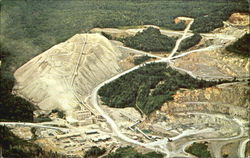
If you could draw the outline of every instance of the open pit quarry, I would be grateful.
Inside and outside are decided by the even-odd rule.
[[[176,47],[168,57],[154,53],[140,51],[125,47],[119,42],[109,40],[98,33],[102,32],[109,33],[116,37],[131,36],[144,28],[124,30],[108,28],[104,29],[94,29],[88,34],[77,34],[68,40],[53,47],[32,59],[21,67],[15,72],[16,84],[12,91],[37,105],[36,117],[42,114],[48,115],[53,121],[40,123],[0,123],[12,127],[24,128],[21,132],[17,129],[12,130],[15,134],[28,140],[36,136],[35,142],[47,150],[52,150],[67,155],[81,156],[84,152],[92,146],[105,147],[109,153],[122,146],[133,145],[141,152],[155,151],[163,153],[168,157],[193,157],[184,150],[194,142],[208,141],[208,148],[213,158],[221,158],[225,154],[229,154],[228,158],[243,157],[245,153],[246,145],[249,140],[248,135],[249,126],[248,122],[250,101],[249,100],[250,90],[248,80],[250,60],[226,51],[225,47],[238,39],[250,30],[246,27],[241,27],[228,25],[230,21],[224,27],[207,34],[201,34],[203,38],[199,44],[184,52],[178,52],[177,49],[182,40],[193,34],[190,29],[194,19],[190,21],[184,31],[161,30],[162,34],[179,37]],[[133,108],[125,108],[121,109],[111,108],[101,103],[97,95],[99,88],[125,74],[137,69],[143,65],[134,66],[131,62],[134,55],[146,55],[156,57],[155,61],[151,61],[147,63],[158,62],[169,62],[172,68],[185,73],[192,74],[196,79],[215,80],[228,80],[232,83],[226,83],[203,89],[181,89],[174,95],[174,99],[163,104],[161,108],[145,117]],[[48,112],[54,109],[63,110],[66,114],[66,118],[59,118]],[[28,127],[37,129],[31,133]]]
[[[221,84],[217,86],[209,88],[202,89],[196,90],[183,90],[183,92],[178,92],[174,97],[174,101],[167,102],[162,106],[161,110],[167,113],[172,114],[179,112],[183,112],[202,111],[208,113],[210,112],[227,114],[227,115],[240,117],[247,120],[248,118],[249,109],[248,108],[250,104],[250,100],[248,98],[250,94],[250,90],[249,85],[245,81],[240,83],[229,83]]]
[[[250,58],[240,56],[226,50],[225,47],[231,44],[241,37],[250,30],[239,29],[234,27],[225,27],[215,30],[214,37],[210,36],[212,34],[204,34],[202,39],[200,43],[196,46],[197,48],[206,46],[218,46],[218,49],[213,50],[194,53],[187,54],[187,55],[182,57],[175,60],[174,64],[176,67],[190,71],[196,76],[204,79],[211,80],[220,80],[233,78],[240,79],[245,79],[249,77],[250,69]]]

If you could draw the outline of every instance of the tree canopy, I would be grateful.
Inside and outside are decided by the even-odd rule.
[[[202,38],[200,34],[196,33],[195,32],[193,36],[192,34],[192,36],[185,39],[181,42],[179,47],[178,51],[183,51],[188,49],[194,46],[199,43]]]
[[[159,153],[153,152],[148,153],[146,154],[142,154],[136,151],[131,147],[122,147],[118,148],[115,152],[110,153],[106,156],[103,158],[163,158],[164,156],[164,155]]]
[[[0,126],[0,147],[2,147],[2,155],[3,157],[16,158],[66,158],[66,156],[64,156],[55,152],[51,151],[48,152],[43,150],[41,147],[31,141],[24,140],[14,135],[8,128],[4,126]]]
[[[186,149],[186,152],[190,153],[200,158],[211,158],[211,155],[209,151],[208,152],[208,147],[206,143],[198,143],[194,142],[191,146]]]
[[[149,64],[129,73],[124,75],[117,79],[103,86],[98,92],[101,97],[101,100],[107,105],[111,107],[121,108],[128,107],[134,107],[140,111],[143,111],[143,113],[148,114],[161,107],[164,102],[168,101],[173,99],[172,95],[173,95],[181,88],[186,88],[190,89],[199,88],[209,87],[217,84],[220,82],[210,82],[203,80],[197,80],[186,74],[182,74],[176,71],[169,67],[167,68],[168,65],[165,63],[152,63],[154,64]]]
[[[250,34],[248,34],[250,33],[246,34],[231,45],[229,45],[226,49],[231,52],[233,52],[242,56],[249,57],[250,57],[250,46],[249,48],[250,40]]]
[[[96,146],[92,146],[90,149],[85,152],[83,158],[94,158],[98,157],[102,155],[107,151],[105,150],[107,149],[103,148],[102,149]]]
[[[134,64],[137,65],[138,65],[146,61],[147,61],[153,57],[151,57],[147,55],[143,55],[145,56],[140,56],[135,58],[134,60]]]
[[[148,51],[171,51],[173,48],[175,44],[175,38],[172,38],[161,34],[159,29],[153,28],[154,27],[150,27],[140,32],[139,32],[134,36],[130,36],[123,39],[122,40],[126,46],[141,50]]]

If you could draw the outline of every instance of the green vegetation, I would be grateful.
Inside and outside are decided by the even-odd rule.
[[[21,139],[15,136],[8,128],[4,126],[0,126],[0,147],[2,147],[3,155],[3,157],[20,158],[66,158],[66,157],[51,151],[49,152],[43,151],[42,148],[35,144],[31,142],[24,140]]]
[[[146,134],[150,134],[152,131],[151,130],[143,129],[142,131]]]
[[[230,45],[226,48],[228,51],[236,53],[242,56],[249,57],[250,57],[250,46],[249,48],[250,40],[250,34],[245,34],[244,36],[231,45]]]
[[[136,35],[134,36],[127,37],[123,39],[122,40],[122,41],[125,45],[126,46],[137,49],[147,51],[171,51],[174,46],[175,42],[175,39],[161,34],[159,29],[153,28],[152,26],[141,32],[136,33]]]
[[[159,153],[154,152],[146,153],[148,154],[143,154],[139,153],[132,148],[130,147],[122,147],[116,150],[116,151],[111,153],[104,157],[105,158],[163,158],[164,155]]]
[[[37,122],[35,123],[42,122],[48,122],[53,120],[48,117],[38,117],[33,119],[35,120],[32,122]]]
[[[102,148],[104,149],[102,149],[96,146],[92,146],[90,149],[85,152],[83,157],[86,158],[96,158],[102,155],[106,152],[106,149]]]
[[[15,81],[13,75],[10,73],[9,68],[6,64],[6,59],[9,53],[1,49],[0,54],[1,54],[0,59],[3,63],[3,64],[0,68],[0,116],[0,120],[3,121],[25,121],[32,122],[33,120],[33,113],[34,107],[31,103],[27,101],[22,98],[12,94],[12,90]]]
[[[81,32],[85,32],[94,27],[110,27],[133,26],[151,24],[157,25],[161,27],[180,30],[184,29],[184,23],[174,24],[173,19],[178,16],[189,16],[195,18],[194,24],[192,26],[192,30],[203,32],[210,31],[219,26],[222,26],[222,20],[227,19],[230,14],[235,11],[248,11],[248,3],[244,0],[220,0],[216,1],[204,0],[203,1],[197,0],[171,0],[167,1],[163,0],[156,0],[152,1],[146,0],[101,0],[103,1],[95,0],[70,1],[64,0],[59,1],[47,0],[2,0],[1,3],[0,23],[1,29],[0,42],[1,46],[0,60],[2,61],[1,70],[1,84],[0,113],[1,119],[11,120],[32,121],[32,116],[33,106],[28,102],[19,97],[14,96],[10,92],[15,81],[12,74],[15,70],[33,57],[41,53],[57,43],[64,41],[75,34]]]
[[[188,49],[194,46],[199,43],[202,38],[200,34],[196,33],[192,36],[187,38],[182,41],[178,50],[179,51],[183,51]]]
[[[27,101],[11,93],[15,80],[12,73],[19,67],[33,57],[41,53],[57,43],[64,41],[73,35],[80,32],[85,32],[94,27],[112,27],[131,26],[151,24],[170,29],[183,30],[185,26],[183,22],[178,24],[173,24],[173,19],[178,16],[187,16],[195,18],[192,30],[199,32],[208,32],[218,27],[222,26],[222,21],[228,18],[230,14],[236,11],[248,11],[248,3],[244,0],[219,0],[215,1],[205,0],[202,1],[198,0],[168,0],[170,1],[158,0],[153,1],[145,0],[93,0],[71,1],[63,0],[59,1],[47,0],[2,0],[0,3],[1,10],[0,17],[1,32],[0,39],[0,60],[2,61],[0,73],[0,117],[1,121],[33,121],[33,114],[34,106]],[[216,83],[208,83],[204,81],[196,81],[188,76],[177,73],[164,65],[159,64],[159,66],[155,67],[151,65],[124,76],[120,79],[109,84],[116,84],[123,90],[119,92],[115,88],[114,90],[107,85],[99,93],[109,92],[107,96],[102,96],[102,99],[114,107],[123,107],[136,105],[146,113],[150,113],[156,108],[160,107],[164,101],[172,99],[171,95],[179,88],[199,88],[213,85]],[[16,137],[5,127],[0,127],[0,143],[4,150],[3,157],[60,157],[55,152],[46,153],[39,147],[29,142],[20,139]],[[138,39],[145,43],[150,41],[145,37],[156,38],[155,43],[148,43],[148,46],[142,45],[135,45],[132,37],[126,42],[130,45],[146,50],[151,50],[158,51],[170,49],[171,44],[162,42],[167,38],[159,35],[159,31],[148,29],[153,36],[149,36],[143,33],[138,35]],[[249,41],[249,37],[242,41],[244,44],[240,47],[241,44],[235,44],[227,49],[231,51],[244,54],[249,50],[243,41]],[[129,83],[130,80],[134,82]],[[176,80],[170,78],[176,78]]]
[[[147,61],[153,57],[150,57],[147,55],[143,56],[137,57],[134,59],[134,64],[137,65],[139,65],[144,62]],[[154,57],[153,59],[155,59]]]
[[[103,86],[99,91],[99,95],[101,96],[101,100],[107,105],[111,107],[121,108],[128,107],[134,107],[146,114],[148,114],[152,112],[156,109],[160,108],[163,103],[169,100],[173,100],[172,96],[175,92],[181,88],[190,88],[188,89],[209,87],[218,84],[218,82],[209,82],[202,80],[197,80],[193,78],[186,74],[182,74],[170,68],[166,68],[168,64],[164,63],[155,63],[153,64],[149,64],[125,75]]]
[[[105,37],[110,40],[115,40],[115,38],[114,38],[110,35],[104,32],[101,32],[101,34]],[[118,40],[117,38],[116,40]]]
[[[186,148],[186,152],[187,152],[196,156],[200,158],[211,158],[211,155],[207,148],[208,148],[207,144],[205,143],[198,143],[194,142],[187,150]]]
[[[192,30],[204,31],[210,31],[222,24],[222,20],[228,19],[229,14],[235,11],[248,11],[248,4],[246,0],[220,0],[216,1],[206,0],[176,0],[156,0],[152,1],[146,0],[137,0],[133,1],[129,0],[101,0],[103,1],[95,0],[70,1],[64,0],[59,1],[45,0],[1,0],[1,41],[6,49],[10,52],[8,65],[13,68],[12,71],[23,64],[36,55],[44,51],[54,45],[67,39],[78,32],[85,32],[94,27],[110,27],[131,26],[151,24],[166,28],[184,30],[184,23],[174,24],[173,19],[178,16],[187,16],[195,18]]]

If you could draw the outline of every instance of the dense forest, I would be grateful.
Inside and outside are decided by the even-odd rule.
[[[7,65],[8,63],[6,60],[7,56],[8,58],[8,52],[2,49],[0,51],[0,59],[3,64],[1,65],[0,70],[0,121],[23,121],[32,122],[33,120],[33,113],[34,107],[31,103],[20,97],[13,94],[12,93],[12,89],[14,85],[15,81],[13,74],[12,74],[9,66]]]
[[[23,118],[27,120],[31,120],[31,112],[33,107],[30,104],[11,94],[10,91],[14,82],[13,73],[16,69],[33,57],[43,52],[52,46],[65,40],[77,33],[86,32],[94,27],[110,27],[133,26],[150,24],[157,25],[164,28],[182,30],[185,28],[184,23],[174,24],[173,19],[178,16],[189,16],[195,18],[195,22],[192,26],[192,30],[203,32],[210,31],[217,27],[222,25],[222,20],[227,19],[230,14],[235,11],[248,11],[248,3],[244,0],[217,0],[216,2],[208,0],[188,0],[171,0],[167,1],[163,0],[157,0],[153,1],[145,0],[101,0],[103,1],[95,0],[69,1],[63,0],[59,1],[45,0],[20,0],[16,1],[10,0],[2,0],[0,3],[1,7],[0,20],[1,30],[0,38],[1,60],[1,105],[1,115],[2,119],[8,119],[17,120]],[[11,110],[16,109],[15,115]],[[11,117],[20,117],[18,118],[9,118]]]
[[[211,155],[209,151],[208,152],[208,147],[205,141],[205,143],[198,143],[194,142],[193,144],[186,149],[186,153],[187,152],[196,156],[200,158],[211,158]]]
[[[2,156],[8,158],[66,158],[66,156],[61,155],[57,153],[51,151],[49,152],[42,150],[42,148],[35,144],[29,141],[24,140],[17,137],[6,127],[4,126],[0,126],[0,147],[2,147]]]
[[[151,59],[153,58],[147,55],[143,55],[145,56],[140,56],[135,58],[134,60],[134,64],[137,65],[139,65],[146,61],[150,60]],[[153,59],[155,59],[154,57]]]
[[[163,158],[164,156],[165,155],[158,153],[154,152],[146,153],[148,154],[143,154],[139,153],[131,147],[121,147],[114,152],[107,154],[109,155],[104,156],[104,158]]]
[[[167,101],[173,99],[172,95],[173,95],[181,88],[185,88],[192,89],[208,87],[218,84],[218,82],[210,82],[202,80],[197,80],[193,78],[186,74],[182,74],[176,71],[169,67],[167,68],[167,63],[152,63],[154,64],[149,64],[125,75],[120,77],[120,78],[109,83],[103,86],[99,91],[99,95],[101,96],[101,100],[107,105],[111,107],[121,108],[128,107],[134,107],[138,110],[143,112],[144,114],[148,114],[161,107],[162,104]]]
[[[225,49],[231,52],[233,52],[242,56],[249,57],[250,57],[250,46],[249,48],[250,40],[250,34],[246,34],[241,38],[239,39],[231,45],[230,45]]]
[[[102,155],[106,152],[106,149],[104,148],[100,148],[96,146],[92,146],[90,149],[85,152],[83,158],[96,158]]]
[[[161,34],[160,30],[152,27],[150,27],[140,32],[138,32],[135,36],[131,36],[124,38],[115,38],[108,34],[104,32],[101,32],[102,35],[111,40],[117,40],[122,42],[125,46],[141,50],[148,51],[156,51],[154,52],[161,51],[168,51],[168,52],[172,50],[176,42],[177,38],[170,37]],[[178,51],[184,51],[194,46],[199,43],[202,38],[200,34],[195,32],[192,36],[189,37],[184,39],[180,44]],[[146,59],[146,57],[145,57],[141,59]]]
[[[152,24],[168,29],[183,30],[185,27],[184,23],[174,24],[173,19],[178,16],[189,16],[195,19],[191,29],[197,32],[208,32],[223,25],[222,21],[227,19],[232,12],[239,11],[248,12],[248,4],[246,0],[185,0],[153,0],[92,0],[72,1],[62,0],[58,1],[54,0],[2,0],[0,3],[1,10],[0,15],[1,34],[0,35],[0,58],[1,62],[0,73],[0,121],[33,121],[33,114],[34,106],[29,102],[11,93],[15,80],[12,73],[19,67],[32,58],[53,46],[67,39],[77,33],[87,32],[94,27],[111,27],[132,26]],[[213,82],[197,81],[191,78],[187,75],[183,75],[174,71],[163,64],[151,64],[126,75],[102,88],[99,93],[106,104],[113,107],[120,107],[135,106],[147,114],[160,107],[163,102],[172,99],[172,95],[180,88],[200,88],[215,85]],[[39,147],[30,142],[17,138],[5,127],[0,126],[0,146],[3,147],[3,157],[41,157],[58,158],[64,157],[52,152],[46,153]],[[227,50],[246,55],[249,50],[247,46],[247,41],[249,41],[249,35],[245,37],[227,49]],[[107,158],[121,157],[129,152],[136,157],[152,157],[157,156],[146,156],[141,154],[137,154],[134,150],[124,148],[107,156]],[[170,48],[161,47],[165,44],[160,40],[158,43],[150,44],[150,49],[158,51],[158,47],[166,50]],[[148,50],[147,46],[137,46],[143,49]],[[153,34],[158,35],[157,31],[151,29]],[[164,39],[162,35],[159,39]]]
[[[1,37],[2,47],[8,49],[10,53],[8,57],[10,67],[12,67],[12,71],[23,64],[36,55],[44,51],[54,45],[67,39],[77,33],[81,32],[85,32],[94,27],[110,27],[131,26],[151,24],[170,29],[175,29],[184,30],[184,24],[180,23],[176,25],[173,21],[176,16],[189,16],[195,18],[194,24],[192,26],[192,30],[196,30],[202,32],[210,31],[217,27],[222,25],[222,21],[228,18],[229,14],[235,11],[248,11],[248,4],[246,0],[218,0],[214,1],[208,0],[167,0],[156,0],[152,1],[146,0],[101,0],[103,1],[95,0],[70,1],[62,0],[58,1],[48,0],[20,0],[16,1],[10,0],[1,0]]]
[[[193,36],[192,34],[192,36],[185,39],[181,42],[179,47],[178,51],[183,51],[188,49],[194,46],[199,43],[202,38],[200,34],[196,33],[195,32]]]
[[[161,51],[166,51],[168,52],[172,50],[175,44],[175,38],[172,38],[161,34],[160,30],[152,27],[150,27],[140,32],[136,33],[136,35],[134,36],[130,36],[120,40],[125,44],[125,46],[133,48],[140,50],[147,51],[156,51],[154,52]]]

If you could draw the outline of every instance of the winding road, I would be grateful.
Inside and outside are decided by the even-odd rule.
[[[240,120],[236,118],[230,119],[225,116],[226,115],[218,114],[209,114],[196,112],[194,113],[189,112],[191,113],[186,113],[188,114],[201,115],[205,116],[204,115],[211,117],[216,117],[227,121],[232,122],[232,121],[239,126],[240,131],[238,135],[231,137],[215,138],[210,138],[198,140],[191,141],[184,144],[182,146],[179,150],[172,154],[177,154],[181,153],[181,152],[185,154],[185,155],[182,156],[188,155],[186,156],[190,156],[190,154],[185,152],[185,149],[190,145],[195,142],[204,141],[214,141],[212,140],[220,141],[218,140],[223,141],[225,141],[237,139],[243,137],[245,132],[244,129],[243,122]],[[242,150],[245,151],[244,148],[244,144],[242,147],[243,148]],[[241,158],[240,155],[239,158]]]
[[[194,21],[193,18],[187,25],[181,37],[177,40],[174,48],[171,53],[168,57],[162,57],[141,51],[135,50],[138,54],[148,55],[148,56],[157,58],[159,60],[151,61],[136,66],[117,75],[101,83],[95,88],[93,90],[91,94],[82,101],[81,98],[80,100],[74,92],[75,96],[81,104],[89,103],[93,107],[94,107],[97,112],[105,119],[112,129],[113,134],[122,140],[129,143],[144,147],[151,150],[163,153],[167,156],[166,157],[177,155],[183,153],[190,156],[188,153],[185,153],[185,148],[191,144],[196,141],[191,141],[184,144],[182,146],[178,151],[170,152],[167,147],[168,139],[162,139],[154,142],[148,143],[143,143],[128,137],[122,133],[118,126],[112,118],[103,110],[99,104],[98,93],[99,89],[106,84],[115,80],[124,75],[142,67],[147,64],[165,62],[169,63],[169,66],[178,71],[182,71],[188,74],[194,78],[199,79],[199,78],[189,71],[175,67],[171,60],[177,59],[192,53],[207,51],[217,49],[223,46],[218,45],[210,46],[206,48],[196,49],[198,50],[192,50],[175,56],[180,44],[184,39],[188,37],[187,35],[190,28]],[[53,129],[64,131],[68,131],[70,129],[61,128],[57,127],[47,126],[35,123],[30,123],[8,122],[0,122],[0,126],[1,125],[24,126],[42,128]],[[175,140],[192,135],[200,133],[210,132],[214,130],[210,128],[206,128],[208,129],[198,130],[194,131],[194,130],[185,131],[181,134],[170,139]],[[83,52],[86,46],[86,39],[83,45],[81,52],[79,56],[78,61],[73,71],[73,72],[70,84],[68,82],[67,84],[72,87],[75,78],[77,74],[79,64],[81,61]],[[207,140],[224,140],[235,139],[243,136],[244,130],[240,121],[238,120],[234,120],[240,127],[240,134],[236,136],[228,138],[222,138],[204,139]],[[244,153],[247,143],[250,139],[245,139],[240,145],[238,153],[241,158]],[[135,51],[134,49],[129,48],[121,46],[117,46],[123,49],[131,50]],[[222,34],[219,38],[223,38]],[[95,111],[91,113],[96,113]],[[86,38],[87,40],[87,35]]]
[[[170,153],[166,150],[162,149],[158,149],[153,146],[142,143],[136,140],[134,140],[128,137],[121,132],[118,127],[114,120],[103,111],[99,105],[98,100],[98,91],[101,87],[110,82],[118,78],[123,75],[132,71],[139,68],[139,66],[135,67],[134,68],[124,72],[100,84],[92,91],[92,95],[88,98],[90,99],[89,101],[101,115],[104,119],[105,118],[108,123],[112,129],[113,133],[118,137],[123,140],[130,143],[142,146],[147,148],[153,150],[159,151],[168,155]]]
[[[182,37],[181,38],[177,40],[176,44],[172,52],[168,58],[161,58],[160,60],[147,62],[144,64],[139,65],[134,67],[119,74],[103,82],[96,87],[92,92],[90,96],[85,100],[87,101],[100,113],[102,117],[106,119],[107,122],[110,126],[111,127],[114,134],[121,139],[127,142],[145,147],[146,148],[164,153],[167,157],[169,154],[169,152],[165,145],[166,144],[148,144],[142,143],[136,140],[134,140],[128,137],[122,133],[113,119],[109,116],[106,113],[100,106],[98,100],[98,91],[101,87],[110,82],[117,79],[122,76],[139,68],[146,64],[162,62],[167,62],[171,60],[171,58],[176,52],[182,40],[185,39],[186,34],[190,28],[193,22],[193,19],[187,26]],[[156,147],[157,145],[158,147],[158,148]]]
[[[146,53],[142,51],[136,51],[137,53],[147,55],[149,56],[158,58],[159,60],[147,62],[143,64],[139,65],[136,66],[117,75],[105,81],[100,84],[94,89],[89,97],[85,98],[85,102],[87,102],[91,104],[101,115],[105,119],[112,129],[113,133],[122,140],[133,144],[145,147],[145,148],[164,153],[166,156],[164,157],[169,157],[169,156],[174,154],[168,150],[167,147],[168,139],[164,139],[150,143],[142,143],[136,140],[134,140],[128,137],[121,132],[119,128],[115,122],[100,106],[98,100],[98,90],[103,86],[108,83],[113,81],[126,74],[138,69],[144,65],[152,63],[166,62],[169,63],[172,68],[177,70],[180,71],[184,71],[190,75],[194,78],[199,78],[190,72],[186,70],[181,70],[173,65],[171,60],[182,57],[191,53],[206,51],[217,49],[223,46],[211,46],[209,47],[182,53],[182,54],[175,56],[174,56],[177,51],[180,44],[182,40],[186,38],[186,35],[190,28],[193,22],[193,19],[187,26],[181,38],[179,38],[176,42],[176,44],[170,55],[166,58],[161,57],[153,55],[149,53]],[[202,129],[204,130],[196,131],[187,131],[176,137],[172,138],[174,140],[180,139],[180,138],[199,133],[208,132],[213,130],[211,129]],[[221,138],[209,139],[212,140],[222,140],[235,139],[236,137],[232,137],[230,138]],[[184,144],[181,150],[185,153],[184,148],[188,145],[193,142],[189,142],[186,144]],[[122,46],[119,46],[120,48],[125,49],[132,50],[131,48],[127,48]],[[242,136],[243,133],[241,128],[241,133],[237,136],[237,138]]]
[[[182,34],[181,38],[179,38],[176,42],[175,46],[172,51],[171,54],[166,58],[170,60],[174,55],[177,51],[181,42],[182,42],[182,39],[183,41],[186,37],[187,32],[191,29],[190,28],[194,21],[194,19],[192,19],[188,24],[184,31],[183,36]]]
[[[250,140],[249,138],[246,139],[240,142],[240,144],[238,150],[238,154],[239,158],[245,158],[246,144],[247,146],[247,144]]]

